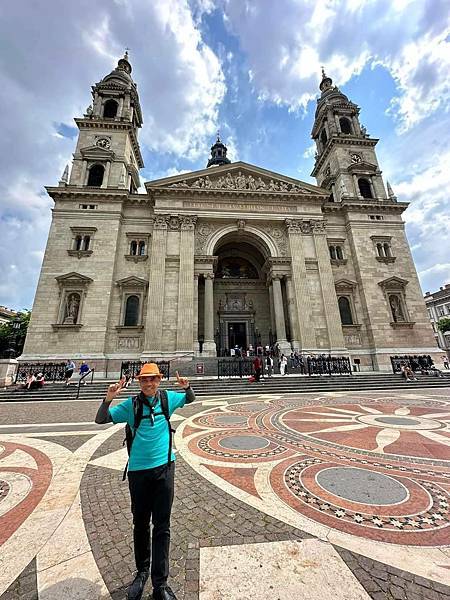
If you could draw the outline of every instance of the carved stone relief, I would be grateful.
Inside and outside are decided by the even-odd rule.
[[[242,190],[249,191],[259,191],[274,192],[311,194],[311,191],[294,184],[272,179],[264,180],[260,177],[255,178],[251,175],[246,175],[239,171],[236,175],[232,175],[230,172],[223,176],[217,178],[211,179],[209,175],[197,179],[189,183],[185,180],[171,184],[169,188],[220,189],[238,191]]]

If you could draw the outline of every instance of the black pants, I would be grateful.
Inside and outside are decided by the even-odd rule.
[[[174,485],[175,465],[172,461],[170,467],[166,465],[152,469],[137,471],[130,471],[128,474],[134,530],[134,548],[136,567],[138,571],[149,570],[151,556],[151,578],[153,587],[157,588],[166,583],[169,573],[170,518],[174,494]],[[150,519],[153,526],[151,550],[150,554]]]

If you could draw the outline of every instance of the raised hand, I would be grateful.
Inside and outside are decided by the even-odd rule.
[[[113,384],[111,384],[108,388],[106,396],[106,402],[110,402],[116,398],[121,392],[124,388],[125,383],[127,378],[123,377],[117,383]]]
[[[190,386],[189,381],[188,379],[184,377],[180,377],[180,376],[177,370],[176,372],[176,376],[178,385],[180,385],[183,389],[187,389]]]

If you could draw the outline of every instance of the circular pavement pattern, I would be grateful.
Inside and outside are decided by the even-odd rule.
[[[258,450],[263,448],[267,448],[270,444],[268,440],[264,438],[255,436],[235,435],[229,436],[223,438],[219,441],[219,445],[224,448],[234,450]]]
[[[186,452],[182,455],[188,462],[191,455],[196,455],[191,464],[195,467],[200,463],[224,481],[232,486],[233,493],[240,489],[245,502],[250,492],[261,504],[260,509],[283,521],[286,504],[301,515],[326,527],[361,537],[397,544],[419,546],[444,546],[450,538],[450,451],[450,407],[443,402],[429,400],[421,406],[416,400],[406,404],[387,398],[362,400],[359,396],[357,401],[344,403],[324,398],[313,403],[280,399],[267,403],[251,401],[208,410],[187,420],[185,424],[201,424],[202,429],[186,429]]]
[[[343,498],[355,502],[373,505],[387,505],[400,503],[408,497],[408,491],[406,487],[399,482],[391,477],[374,471],[351,467],[337,467],[321,470],[316,477],[316,481],[324,490]]]

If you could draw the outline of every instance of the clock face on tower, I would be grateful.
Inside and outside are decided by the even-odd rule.
[[[357,163],[361,163],[362,161],[361,155],[360,155],[356,153],[352,153],[351,156],[351,162],[357,164]]]
[[[107,138],[98,138],[96,141],[96,145],[99,147],[106,149],[110,149],[111,143],[109,139]]]

